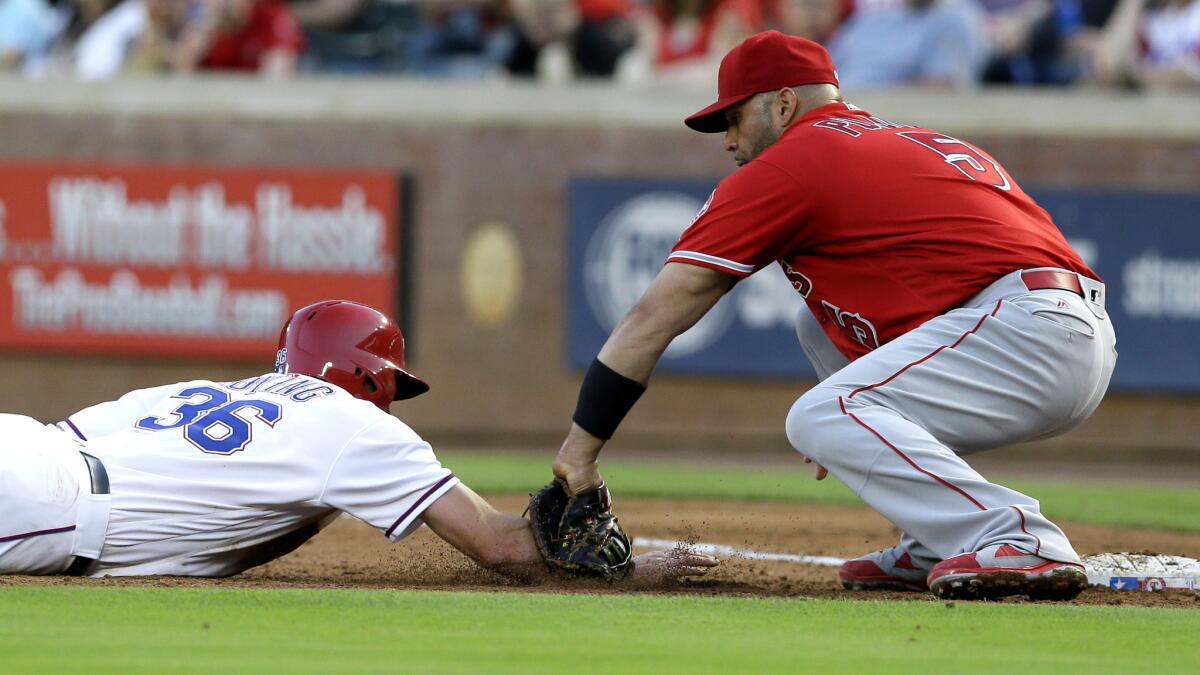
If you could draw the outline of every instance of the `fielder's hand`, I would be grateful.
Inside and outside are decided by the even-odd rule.
[[[569,494],[579,494],[597,488],[603,484],[596,459],[597,453],[588,449],[578,450],[568,441],[558,452],[553,465],[553,475],[565,481]]]
[[[828,470],[818,463],[816,466],[817,470],[815,479],[819,481],[826,478],[828,474]],[[811,459],[805,457],[805,463],[813,463]]]

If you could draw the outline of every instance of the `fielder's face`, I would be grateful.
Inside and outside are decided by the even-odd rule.
[[[779,138],[782,131],[771,114],[776,92],[765,92],[754,96],[725,112],[728,125],[724,139],[724,146],[726,150],[733,153],[736,163],[741,166],[752,160]]]

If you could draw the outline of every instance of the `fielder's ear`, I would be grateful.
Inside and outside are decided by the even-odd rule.
[[[793,88],[788,87],[781,89],[777,92],[774,106],[772,112],[782,127],[786,128],[794,121],[800,117],[799,113],[800,105],[799,98],[796,92]]]

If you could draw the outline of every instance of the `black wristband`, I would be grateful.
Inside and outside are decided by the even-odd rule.
[[[609,440],[623,419],[645,390],[645,386],[612,370],[597,358],[591,363],[582,383],[573,420],[579,426],[589,433],[603,440]]]

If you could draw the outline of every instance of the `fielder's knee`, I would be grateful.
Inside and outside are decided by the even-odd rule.
[[[818,386],[801,396],[792,406],[787,416],[785,427],[788,439],[792,447],[817,463],[823,463],[828,453],[836,448],[838,442],[835,431],[831,428],[839,415],[838,398],[845,393],[838,389]]]

